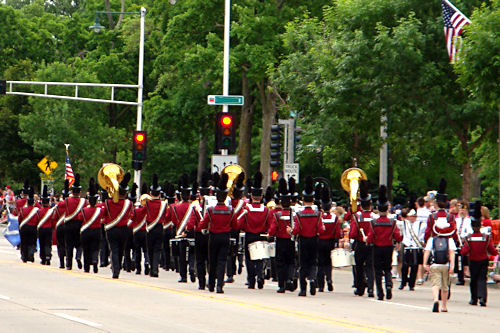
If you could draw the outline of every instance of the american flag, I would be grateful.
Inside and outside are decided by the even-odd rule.
[[[65,180],[68,179],[69,181],[69,187],[71,187],[71,186],[75,180],[75,179],[72,168],[70,162],[68,152],[66,151],[65,170]]]
[[[450,62],[453,63],[455,62],[457,56],[457,52],[460,48],[460,45],[457,46],[457,41],[461,41],[460,36],[465,26],[472,22],[463,14],[452,4],[447,0],[442,0],[442,4],[444,27],[445,36],[447,49],[448,51]]]

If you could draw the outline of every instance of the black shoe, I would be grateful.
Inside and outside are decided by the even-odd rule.
[[[67,266],[66,269],[68,270],[72,270],[72,266]]]
[[[40,263],[41,265],[45,265],[45,260],[41,260]]]
[[[234,282],[234,278],[232,276],[228,277],[225,281],[225,283],[233,283]]]
[[[264,280],[258,280],[257,283],[258,289],[263,289],[264,285]]]
[[[141,270],[139,269],[136,270],[136,275],[140,275],[141,274]]]
[[[377,300],[381,301],[384,300],[384,295],[378,295],[377,298]]]
[[[198,289],[201,290],[205,290],[205,286],[203,285],[199,285]]]
[[[277,291],[277,293],[285,293],[285,289],[283,288],[279,288]]]
[[[178,281],[178,283],[187,283],[187,278],[180,278]]]
[[[145,275],[149,275],[150,270],[149,265],[146,264],[144,267],[144,271]]]
[[[316,284],[315,280],[311,280],[310,283],[310,293],[311,295],[315,295],[316,293]]]
[[[324,288],[318,288],[318,292],[324,292]]]
[[[476,306],[478,303],[477,299],[475,300],[471,299],[469,302],[470,305],[472,305]]]
[[[373,289],[369,289],[367,290],[368,296],[368,297],[373,298],[374,298],[374,294]]]
[[[465,285],[465,281],[458,281],[457,280],[456,285]]]
[[[479,301],[480,306],[482,307],[486,307],[486,301],[485,300],[481,298]]]
[[[392,288],[387,288],[386,291],[386,299],[388,300],[392,299]]]
[[[432,309],[432,312],[439,312],[439,302],[434,302]]]
[[[208,288],[210,292],[214,292],[215,287],[210,285],[209,284]]]
[[[415,288],[414,287],[410,287],[409,290],[411,291],[415,291]]]
[[[327,282],[328,291],[330,292],[334,290],[333,285],[333,283],[331,282]]]
[[[216,293],[220,294],[224,293],[223,288],[222,286],[217,286],[217,288]]]
[[[90,273],[90,268],[86,269],[84,269],[85,274],[86,273]]]
[[[248,285],[248,289],[255,289],[255,282],[252,283],[248,282],[247,281]]]
[[[306,295],[306,291],[301,290],[298,295],[298,296],[305,297]]]
[[[365,295],[364,294],[364,288],[362,289],[355,289],[354,291],[354,295],[361,296]]]
[[[196,276],[194,274],[190,274],[190,280],[193,284],[196,280]]]
[[[77,260],[77,267],[80,269],[82,269],[83,266],[81,260],[77,259],[76,262]]]
[[[98,266],[96,262],[94,265],[93,263],[93,271],[94,273],[98,273]]]
[[[46,260],[45,264],[49,266],[50,266],[50,260]]]
[[[238,267],[238,274],[241,274],[242,272],[242,267],[240,264]]]
[[[151,273],[150,276],[154,278],[158,278],[159,276],[159,274],[157,273]],[[184,282],[186,282],[185,280]]]
[[[404,284],[399,284],[401,285],[397,288],[400,290],[402,290],[406,287],[405,286]]]
[[[118,279],[119,277],[119,273],[113,273],[112,278],[114,279]]]

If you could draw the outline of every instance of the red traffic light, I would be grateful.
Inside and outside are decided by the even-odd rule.
[[[222,126],[227,127],[231,126],[233,121],[231,116],[227,115],[225,115],[220,118],[220,122]]]
[[[277,181],[279,176],[279,172],[275,170],[274,169],[271,173],[271,179],[273,182]]]
[[[136,143],[143,143],[145,141],[145,137],[144,133],[139,133],[141,132],[137,133],[136,132],[134,139]]]

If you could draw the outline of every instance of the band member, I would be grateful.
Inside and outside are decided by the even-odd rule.
[[[13,212],[12,211],[13,215],[18,216],[19,213],[23,207],[27,207],[27,201],[30,187],[29,185],[29,181],[30,180],[26,179],[23,186],[21,190],[21,198],[17,199],[15,204],[16,208]],[[34,206],[38,208],[42,208],[41,207],[39,203],[35,201]]]
[[[177,261],[178,253],[176,257],[172,255],[172,249],[169,241],[175,237],[175,226],[173,222],[173,208],[176,201],[176,193],[174,185],[168,182],[165,182],[164,189],[166,195],[166,199],[168,203],[166,218],[165,223],[163,227],[163,268],[168,271],[169,269],[174,270],[177,265]]]
[[[247,272],[248,289],[255,289],[255,282],[261,290],[264,286],[263,267],[263,260],[252,260],[250,255],[249,246],[253,243],[259,241],[266,241],[265,237],[261,235],[267,231],[272,218],[269,209],[262,204],[261,203],[263,191],[262,185],[262,173],[258,172],[254,175],[253,184],[250,188],[251,190],[251,204],[246,204],[238,218],[238,227],[245,231],[245,256]]]
[[[134,257],[136,272],[139,276],[141,273],[141,268],[142,258],[144,255],[144,271],[145,275],[149,275],[150,271],[149,266],[149,260],[147,246],[146,216],[147,212],[145,205],[146,201],[142,202],[142,200],[135,203],[135,206],[132,219],[133,219],[133,231]],[[148,194],[148,190],[147,186],[144,182],[141,191],[141,197]]]
[[[99,255],[100,267],[107,267],[109,264],[109,259],[110,253],[109,244],[104,224],[102,224],[101,227],[101,235]],[[96,207],[100,207],[103,208],[105,207],[105,203],[109,198],[108,193],[105,189],[101,190],[101,202],[96,205]]]
[[[66,203],[65,199],[69,196],[69,181],[67,178],[64,183],[64,188],[62,194],[63,200],[58,202],[55,211],[55,216],[56,220],[55,224],[56,232],[57,248],[60,264],[59,268],[64,269],[65,267],[66,248],[65,243],[65,239],[64,237],[65,233],[64,229],[65,225]]]
[[[91,178],[89,182],[88,197],[89,206],[85,207],[82,211],[83,222],[80,231],[80,237],[83,253],[84,264],[83,266],[86,273],[90,272],[90,267],[92,264],[94,273],[98,273],[98,259],[100,240],[100,236],[102,220],[104,216],[104,209],[100,207],[95,207],[98,199],[97,187],[93,178]]]
[[[125,249],[124,254],[124,258],[123,267],[124,271],[129,272],[135,270],[135,261],[133,257],[133,245],[134,247],[133,238],[133,214],[135,211],[135,206],[132,212],[131,219],[128,221],[127,226],[128,227],[127,232],[127,240]],[[133,183],[132,187],[129,193],[128,198],[133,204],[137,201],[137,188],[138,188],[137,184]]]
[[[151,267],[150,274],[151,277],[158,277],[159,272],[160,256],[162,250],[163,234],[163,225],[166,221],[165,216],[166,216],[167,202],[160,199],[160,196],[162,188],[158,184],[158,175],[154,173],[152,185],[150,189],[151,200],[150,200],[145,203],[146,210],[147,238],[149,262]]]
[[[422,221],[417,221],[417,213],[413,208],[408,212],[407,208],[402,210],[403,226],[402,231],[404,250],[402,269],[402,280],[399,289],[402,290],[408,283],[410,291],[414,290],[419,264],[420,266],[423,262],[424,234],[425,229]]]
[[[303,192],[304,209],[295,215],[294,222],[293,235],[299,235],[299,260],[300,270],[299,277],[300,289],[299,296],[306,296],[307,284],[307,279],[309,279],[310,287],[310,294],[315,296],[316,292],[317,262],[318,248],[318,235],[324,232],[325,230],[322,220],[321,211],[312,209],[315,194],[314,191],[313,180],[311,176],[307,176],[305,180],[305,188]]]
[[[468,255],[470,263],[470,274],[471,278],[470,283],[470,289],[471,299],[469,304],[473,305],[477,305],[478,301],[481,306],[485,307],[487,302],[487,282],[486,284],[488,269],[488,253],[491,255],[498,255],[497,251],[494,246],[491,235],[481,233],[481,202],[477,201],[471,205],[471,216],[473,233],[465,238],[465,241],[461,252],[464,256]]]
[[[34,262],[34,254],[36,250],[37,228],[40,218],[38,211],[39,207],[35,207],[34,192],[33,188],[29,187],[28,190],[28,197],[26,202],[27,206],[20,207],[18,220],[19,222],[19,231],[21,243],[20,242],[21,258],[24,263],[28,261]]]
[[[322,194],[320,203],[323,211],[322,213],[323,223],[325,227],[325,231],[319,235],[318,252],[318,275],[317,277],[318,291],[323,293],[326,277],[326,280],[328,291],[333,291],[332,272],[331,252],[335,247],[341,237],[340,221],[337,215],[331,213],[332,203],[330,196],[330,191],[328,187],[323,187],[321,191]]]
[[[123,260],[123,255],[127,239],[127,223],[131,217],[133,206],[130,200],[127,199],[128,186],[131,176],[128,172],[124,177],[119,186],[119,200],[115,203],[113,200],[109,199],[105,202],[105,214],[104,218],[105,228],[111,253],[112,277],[115,279],[119,278],[121,268],[121,264]]]
[[[220,179],[216,193],[218,204],[214,207],[208,208],[199,227],[202,230],[208,228],[209,234],[209,278],[208,285],[209,291],[213,292],[216,285],[217,293],[223,293],[224,277],[230,239],[230,232],[231,228],[237,229],[237,223],[233,208],[225,205],[225,201],[228,193],[227,184],[228,177],[227,174],[223,174]]]
[[[194,261],[194,256],[190,250],[189,246],[189,242],[186,237],[193,237],[195,236],[184,232],[193,210],[189,201],[191,197],[191,187],[189,187],[188,178],[187,174],[183,174],[179,181],[179,190],[182,202],[174,205],[173,208],[173,213],[172,220],[177,229],[176,233],[178,237],[182,236],[179,242],[179,272],[180,276],[179,283],[187,283],[188,261],[189,263],[189,270],[191,281],[195,282]],[[186,260],[187,255],[188,259]]]
[[[52,256],[51,252],[52,248],[52,230],[54,223],[54,212],[55,208],[50,208],[49,206],[50,198],[47,191],[47,185],[44,185],[41,198],[42,200],[42,208],[39,209],[38,213],[40,217],[40,220],[37,227],[38,231],[38,235],[40,246],[40,257],[42,265],[50,265],[50,261]]]
[[[438,207],[438,211],[431,214],[428,219],[427,226],[425,232],[425,241],[427,242],[428,239],[437,235],[452,237],[456,238],[456,224],[454,215],[449,213],[445,210],[448,199],[448,197],[445,192],[447,183],[443,177],[440,182],[436,196],[436,200]]]
[[[281,209],[274,210],[272,213],[273,218],[269,228],[269,236],[273,236],[276,237],[276,259],[278,283],[278,288],[277,293],[285,293],[286,288],[287,289],[291,290],[293,283],[292,281],[295,263],[295,243],[291,238],[288,227],[292,228],[292,211],[290,207],[290,193],[288,192],[286,180],[282,177],[279,182],[278,192]]]
[[[238,258],[238,243],[240,230],[236,229],[231,229],[231,239],[230,250],[228,254],[227,267],[227,276],[226,283],[231,283],[235,281],[233,277],[236,273],[237,269],[236,264],[236,260],[240,258]],[[243,194],[246,189],[244,185],[245,173],[241,172],[238,176],[232,193],[231,204],[234,210],[234,214],[238,217],[241,212],[243,207],[244,207],[245,201],[243,198]],[[239,273],[241,273],[242,262],[239,262]]]
[[[387,200],[385,184],[379,187],[379,195],[377,204],[380,217],[372,222],[372,228],[367,238],[367,243],[374,245],[373,251],[374,263],[375,277],[377,292],[377,300],[384,300],[384,291],[382,285],[382,277],[384,275],[386,291],[386,297],[389,301],[392,297],[392,255],[394,248],[393,241],[399,243],[403,240],[400,232],[396,225],[396,220],[388,218],[388,212],[389,204]]]
[[[349,234],[349,238],[354,240],[353,248],[355,252],[355,288],[354,295],[363,296],[367,287],[368,297],[374,297],[373,288],[374,283],[373,260],[373,247],[366,244],[366,238],[371,230],[372,228],[372,223],[378,216],[372,212],[372,205],[371,196],[368,192],[368,182],[365,180],[360,180],[360,194],[359,199],[362,212],[352,212]]]
[[[81,212],[86,205],[86,199],[80,197],[81,190],[80,181],[80,175],[75,173],[75,179],[71,190],[72,194],[65,201],[65,231],[66,257],[66,269],[70,270],[72,269],[73,255],[73,249],[79,250],[80,246],[80,231],[82,224],[82,220],[83,218]],[[77,259],[78,268],[82,269],[82,264],[77,252]]]

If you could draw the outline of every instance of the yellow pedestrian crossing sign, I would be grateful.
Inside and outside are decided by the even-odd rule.
[[[43,172],[47,175],[51,174],[57,167],[58,166],[57,162],[53,161],[48,158],[48,156],[45,156],[37,165],[42,171]]]

